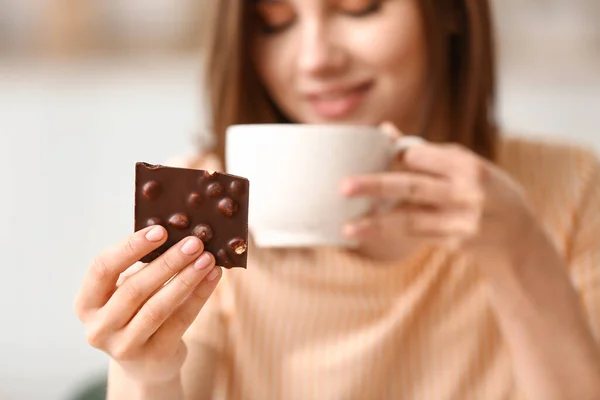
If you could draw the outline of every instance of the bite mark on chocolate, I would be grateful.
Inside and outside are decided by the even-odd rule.
[[[205,179],[209,179],[210,180],[216,177],[217,173],[218,172],[210,170],[206,170],[202,172]]]

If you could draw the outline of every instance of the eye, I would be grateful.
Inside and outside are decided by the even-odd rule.
[[[260,23],[261,32],[267,34],[272,34],[283,31],[293,23],[296,17],[294,8],[287,1],[281,0],[256,0],[255,5]]]
[[[339,0],[338,5],[339,9],[346,14],[353,17],[361,17],[369,15],[375,13],[380,10],[381,6],[381,0]]]

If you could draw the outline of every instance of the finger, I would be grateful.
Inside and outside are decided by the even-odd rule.
[[[123,284],[128,278],[132,276],[138,272],[147,265],[147,264],[140,262],[138,262],[133,265],[120,274],[116,284],[117,287]]]
[[[448,237],[453,236],[466,237],[474,235],[478,229],[478,219],[476,214],[471,210],[466,211],[460,210],[451,210],[453,211],[413,212],[406,215],[406,226],[407,232],[411,235],[433,237]]]
[[[452,184],[447,180],[426,175],[407,172],[394,172],[373,175],[353,177],[347,180],[343,184],[343,193],[350,197],[366,196],[384,199],[394,199],[400,202],[421,203],[425,205],[437,205],[446,203],[452,190]]]
[[[440,210],[417,207],[402,207],[395,212],[384,215],[377,214],[346,225],[343,232],[345,236],[351,239],[360,241],[371,240],[381,240],[396,236],[408,236],[433,239],[446,238],[454,236],[470,236],[476,233],[479,227],[479,219],[476,213],[471,210]]]
[[[366,196],[384,199],[392,199],[400,203],[425,206],[448,207],[461,207],[478,205],[482,200],[482,195],[476,190],[458,183],[454,183],[444,178],[410,172],[393,172],[367,176],[361,176],[348,179],[343,185],[343,193],[349,197]]]
[[[171,338],[181,338],[196,318],[214,291],[222,275],[222,269],[216,265],[207,276],[185,300],[172,314],[158,330],[150,340],[159,343],[167,341]]]
[[[95,318],[89,328],[88,336],[88,340],[95,348],[103,348],[116,331],[120,329],[121,325],[116,321],[120,321],[123,316],[118,314],[118,311],[110,307],[105,307],[97,314],[97,318]],[[188,271],[186,276],[183,272],[177,275],[184,284],[195,285],[194,275],[201,275],[199,279],[210,270],[211,256],[207,253],[207,257],[200,258],[194,263],[189,264],[187,269]],[[131,349],[137,349],[142,342],[136,338],[135,334],[125,335],[125,339],[120,339],[117,348],[111,351],[111,355],[119,354],[121,358]],[[176,278],[170,282],[176,281]],[[155,293],[161,290],[159,288]],[[198,272],[190,272],[194,270]]]
[[[148,299],[170,279],[199,257],[204,249],[202,241],[196,237],[192,236],[181,241],[148,265],[125,281],[115,292],[101,311],[106,319],[105,323],[115,328],[119,328],[125,326]]]
[[[482,170],[482,165],[477,157],[468,150],[456,145],[425,144],[420,146],[413,146],[406,151],[402,159],[403,166],[412,171],[420,172],[454,179],[469,180],[476,177]]]
[[[167,237],[166,230],[161,226],[153,226],[138,231],[121,242],[96,256],[85,277],[75,301],[75,310],[80,318],[90,310],[99,308],[105,305],[113,292],[120,274],[143,257],[163,244]]]
[[[147,341],[184,302],[202,281],[215,270],[215,258],[209,253],[205,251],[196,263],[189,265],[184,269],[171,281],[152,296],[143,306],[130,322],[125,329],[125,336],[133,338],[134,345],[141,345]]]
[[[385,238],[389,239],[390,232],[396,235],[400,234],[405,235],[406,231],[408,209],[414,206],[403,206],[391,212],[371,214],[367,217],[360,218],[354,221],[349,222],[343,227],[342,234],[349,239],[363,242],[367,240],[381,240]]]

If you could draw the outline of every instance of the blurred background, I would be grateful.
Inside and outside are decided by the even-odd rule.
[[[86,385],[104,376],[107,358],[87,345],[83,330],[72,311],[72,302],[91,257],[99,250],[133,231],[133,169],[135,161],[164,162],[174,156],[194,152],[194,138],[205,122],[203,97],[198,86],[199,64],[197,27],[202,11],[198,0],[0,0],[0,209],[5,210],[0,232],[0,260],[5,284],[0,292],[1,327],[0,334],[0,399],[70,399]],[[571,140],[600,150],[600,0],[493,0],[500,50],[500,115],[503,126],[516,134],[539,135]]]

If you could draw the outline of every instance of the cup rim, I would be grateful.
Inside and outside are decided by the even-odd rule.
[[[237,131],[243,128],[258,128],[273,129],[283,127],[294,130],[300,129],[311,132],[327,130],[332,133],[347,133],[347,130],[355,130],[355,132],[366,133],[383,133],[383,131],[377,126],[362,124],[312,124],[290,123],[258,123],[256,124],[232,124],[226,128],[226,133]]]

